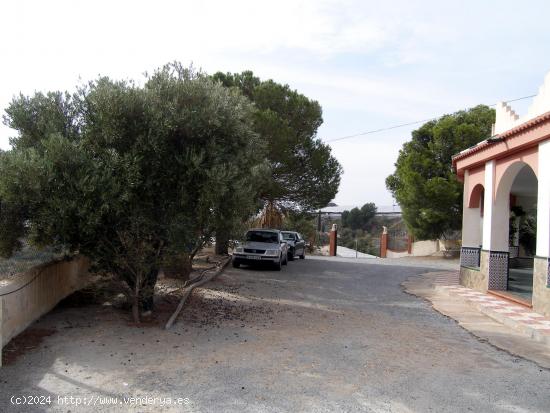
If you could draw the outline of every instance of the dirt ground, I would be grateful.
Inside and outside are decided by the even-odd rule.
[[[268,412],[295,411],[452,412],[461,411],[546,412],[550,402],[550,372],[532,363],[498,350],[466,332],[453,321],[432,310],[426,302],[403,292],[399,285],[409,276],[426,272],[427,268],[371,264],[310,257],[290,263],[279,272],[268,269],[230,268],[213,282],[195,291],[174,327],[169,332],[161,328],[175,307],[178,298],[169,294],[159,299],[154,322],[137,327],[132,325],[129,312],[112,305],[65,303],[43,318],[28,330],[52,332],[0,370],[0,411],[119,411]],[[13,404],[13,396],[49,396],[49,403],[34,406]]]

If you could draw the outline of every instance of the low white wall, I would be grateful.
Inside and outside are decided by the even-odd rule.
[[[435,253],[440,251],[440,246],[438,240],[432,241],[434,240],[428,240],[424,241],[419,241],[413,242],[412,249],[412,256],[429,256]]]
[[[438,240],[433,241],[429,240],[427,241],[417,241],[412,243],[411,255],[406,251],[397,252],[387,249],[387,258],[398,258],[410,256],[430,256],[435,254],[449,247],[444,245],[449,243],[449,242]],[[453,243],[457,243],[454,240]]]
[[[77,257],[69,261],[58,261],[37,266],[0,287],[0,357],[2,347],[34,321],[55,307],[58,302],[72,293],[86,285],[90,279],[88,274],[89,262],[85,257]]]
[[[387,258],[400,258],[410,256],[407,251],[397,252],[389,250],[387,250],[386,255]]]

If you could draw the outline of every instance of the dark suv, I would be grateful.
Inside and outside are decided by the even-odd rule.
[[[305,241],[299,233],[294,231],[282,231],[283,239],[287,242],[288,246],[288,258],[290,261],[294,260],[294,257],[297,256],[301,259],[305,259],[305,253],[306,245]]]

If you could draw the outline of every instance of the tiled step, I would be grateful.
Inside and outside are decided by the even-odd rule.
[[[545,317],[525,307],[492,295],[486,294],[458,285],[440,285],[435,287],[452,296],[457,296],[464,299],[484,314],[503,324],[515,329],[529,336],[537,341],[550,345],[550,318]]]
[[[451,272],[447,271],[440,273],[436,274],[434,282],[435,285],[443,285],[447,286],[454,285],[458,285],[459,283],[459,272]]]

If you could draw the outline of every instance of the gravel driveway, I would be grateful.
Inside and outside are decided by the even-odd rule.
[[[291,263],[280,272],[257,269],[229,269],[207,288],[198,290],[172,330],[164,331],[157,325],[145,328],[131,327],[127,314],[104,306],[68,307],[58,308],[33,327],[54,331],[39,346],[0,370],[0,411],[127,411],[287,412],[370,412],[465,412],[548,412],[550,404],[550,371],[479,341],[452,321],[431,309],[427,303],[403,292],[399,284],[408,277],[428,270],[419,266],[383,265],[308,257]],[[17,408],[9,403],[11,395],[40,395],[53,397],[50,405]],[[94,407],[59,404],[59,395],[86,398]],[[175,304],[159,304],[159,324]],[[122,396],[136,396],[139,400],[122,400]]]

